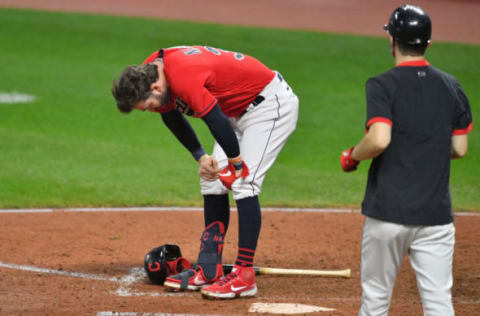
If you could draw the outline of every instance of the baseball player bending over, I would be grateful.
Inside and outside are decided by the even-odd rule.
[[[202,290],[203,297],[226,298],[253,296],[257,293],[253,267],[253,262],[261,225],[261,215],[258,197],[267,170],[271,167],[288,138],[295,129],[298,115],[298,98],[280,74],[271,70],[255,58],[243,54],[205,46],[183,46],[162,49],[150,55],[141,66],[128,66],[114,83],[112,91],[120,111],[126,113],[136,110],[160,113],[165,124],[182,144],[187,148],[198,163],[201,189],[204,199],[205,230],[202,235],[197,267],[167,278],[164,285],[177,290]],[[238,253],[232,273],[223,277],[222,260],[223,240],[229,224],[229,189],[237,203],[239,224]],[[184,115],[200,118],[205,122],[215,139],[213,155],[206,154],[190,124]]]
[[[404,257],[407,253],[415,273],[425,315],[454,315],[451,293],[455,227],[452,223],[454,219],[449,189],[450,159],[463,157],[467,151],[467,135],[472,128],[472,117],[469,102],[458,81],[452,76],[430,65],[424,58],[425,51],[430,44],[431,34],[431,19],[420,7],[405,5],[394,10],[385,29],[389,33],[391,51],[395,59],[396,67],[367,81],[366,85],[367,107],[367,132],[358,145],[342,153],[341,164],[345,172],[356,170],[359,161],[373,158],[369,171],[366,193],[362,205],[362,213],[366,216],[363,228],[361,262],[362,303],[359,315],[387,315],[397,273]]]

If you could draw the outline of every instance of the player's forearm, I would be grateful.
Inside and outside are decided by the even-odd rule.
[[[352,153],[352,158],[358,161],[375,158],[383,152],[387,148],[390,143],[391,139],[391,127],[389,124],[378,122],[371,125],[368,131],[357,146],[356,145]]]
[[[382,142],[374,133],[369,133],[364,136],[360,142],[354,149],[352,153],[352,158],[358,161],[360,161],[374,158],[381,154],[385,150],[389,143]]]
[[[166,125],[184,147],[191,153],[195,160],[199,160],[205,153],[205,151],[201,145],[195,133],[190,124],[183,116],[183,115],[175,111],[171,111],[162,115],[162,119]]]
[[[207,125],[210,131],[217,142],[221,147],[229,159],[233,159],[240,156],[240,149],[239,145],[238,140],[233,129],[225,115],[221,111],[217,104],[209,113],[202,118]]]
[[[360,142],[354,149],[352,153],[352,158],[358,161],[360,161],[374,158],[381,154],[381,153],[386,149],[379,146],[369,138],[368,137],[364,137]]]

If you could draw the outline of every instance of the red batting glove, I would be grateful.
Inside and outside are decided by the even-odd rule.
[[[220,180],[223,184],[226,187],[230,190],[233,183],[234,182],[240,177],[244,179],[249,175],[249,170],[247,166],[243,160],[242,163],[242,171],[240,175],[238,176],[236,175],[236,171],[234,166],[230,161],[227,166],[220,172],[219,177]]]
[[[188,259],[181,257],[178,258],[174,260],[166,261],[165,262],[168,266],[167,272],[168,271],[167,276],[179,274],[179,273],[188,269],[192,268],[192,264]]]
[[[350,148],[350,149],[343,152],[340,158],[341,168],[342,166],[343,171],[348,172],[350,172],[356,170],[359,163],[359,161],[355,160],[351,157],[354,147],[354,146]]]

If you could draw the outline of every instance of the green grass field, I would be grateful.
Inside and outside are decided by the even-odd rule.
[[[148,113],[120,114],[110,93],[112,81],[126,65],[141,63],[145,57],[158,48],[181,45],[207,45],[245,53],[256,57],[273,69],[280,70],[300,98],[300,115],[297,128],[265,180],[261,199],[263,206],[334,207],[359,207],[363,197],[369,162],[363,162],[356,173],[346,174],[340,170],[339,157],[341,151],[357,143],[364,134],[365,100],[364,85],[367,78],[393,67],[393,60],[389,53],[387,38],[378,38],[259,28],[239,27],[133,18],[0,9],[0,93],[17,92],[36,95],[37,101],[27,104],[0,104],[0,208],[102,206],[201,205],[202,201],[198,183],[197,166],[191,156],[174,138],[162,123],[159,115]],[[480,90],[477,85],[480,74],[480,46],[434,43],[426,57],[432,64],[456,76],[468,94],[475,119],[480,111]],[[470,135],[469,153],[466,158],[452,162],[451,188],[455,209],[480,210],[480,144],[478,127]],[[202,121],[193,119],[192,123],[206,149],[210,149],[213,141]]]

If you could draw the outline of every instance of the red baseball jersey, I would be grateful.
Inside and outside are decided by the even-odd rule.
[[[145,60],[144,64],[154,61],[159,58],[163,59],[165,73],[171,92],[171,101],[169,105],[161,108],[156,112],[165,113],[175,109],[187,115],[198,117],[203,117],[218,103],[224,114],[228,117],[235,117],[241,115],[263,89],[274,78],[275,73],[258,60],[248,55],[205,46],[182,46],[163,49],[153,53]]]

